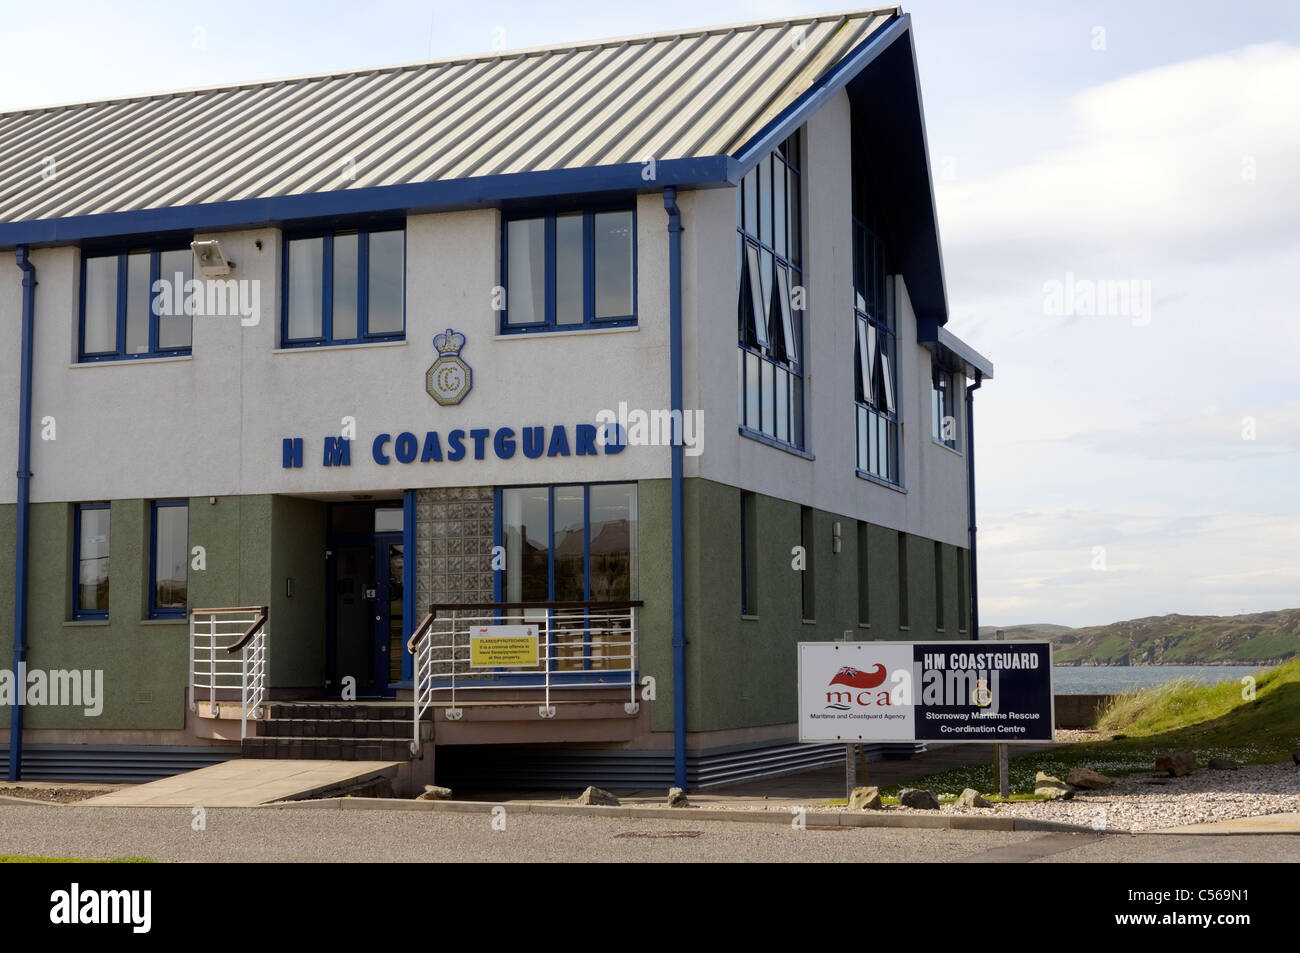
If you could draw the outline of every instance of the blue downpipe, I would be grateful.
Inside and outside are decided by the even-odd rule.
[[[967,434],[966,446],[968,497],[969,532],[970,594],[970,639],[979,640],[979,623],[976,555],[976,530],[973,406],[974,392],[982,385],[982,374],[977,371],[975,382],[966,388],[966,412]]]
[[[675,785],[683,790],[687,788],[685,645],[684,628],[684,592],[683,433],[676,432],[671,447],[671,547],[672,569],[672,619],[674,766]],[[681,221],[674,187],[664,189],[663,202],[668,216],[670,336],[670,401],[673,421],[681,421],[683,381],[681,269]]]
[[[23,291],[20,372],[20,413],[17,482],[17,514],[15,550],[13,674],[16,679],[22,679],[27,653],[29,544],[31,431],[34,317],[34,301],[36,282],[35,267],[30,263],[28,247],[20,246],[15,251],[16,263],[23,273],[22,285]],[[23,719],[24,711],[20,691],[11,708],[8,754],[8,781],[21,780]]]

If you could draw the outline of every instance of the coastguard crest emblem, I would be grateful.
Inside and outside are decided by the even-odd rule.
[[[466,342],[465,335],[450,329],[433,337],[433,344],[439,356],[426,372],[426,391],[441,406],[450,406],[459,404],[472,388],[472,370],[459,355]]]

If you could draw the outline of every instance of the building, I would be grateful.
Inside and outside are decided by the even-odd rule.
[[[323,757],[350,710],[289,704],[379,697],[410,738],[413,688],[429,703],[420,758],[443,779],[707,783],[808,766],[843,754],[794,744],[796,642],[815,639],[973,639],[976,625],[971,402],[991,365],[945,329],[947,303],[909,16],[889,8],[0,114],[0,245],[17,264],[0,272],[0,319],[21,346],[0,363],[0,446],[16,450],[17,480],[0,488],[0,571],[16,585],[0,597],[15,646],[8,695],[10,775],[144,778],[240,753]],[[476,623],[540,623],[541,662],[472,670],[446,647]],[[340,756],[400,755],[390,746],[356,733]],[[255,639],[235,654],[216,648],[216,619]]]

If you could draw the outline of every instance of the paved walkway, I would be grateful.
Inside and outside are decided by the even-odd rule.
[[[373,761],[328,761],[253,759],[235,759],[161,780],[134,786],[80,802],[78,806],[101,807],[250,807],[286,799],[312,796],[341,787],[394,776],[399,765],[395,762]]]
[[[1157,834],[1199,835],[1288,834],[1300,835],[1300,813],[1280,813],[1160,829],[1149,832]]]

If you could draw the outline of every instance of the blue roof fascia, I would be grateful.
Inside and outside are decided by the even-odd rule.
[[[977,372],[984,379],[994,379],[994,366],[990,360],[932,318],[918,318],[917,327],[917,340],[919,344],[950,358],[950,362],[960,364],[967,377],[974,378]]]
[[[638,162],[618,165],[529,172],[241,200],[50,219],[0,223],[0,250],[23,245],[35,247],[68,244],[119,236],[277,226],[284,223],[367,215],[404,214],[493,206],[513,202],[600,193],[659,192],[666,186],[703,188],[728,186],[731,160],[725,156],[660,160],[651,165]]]

